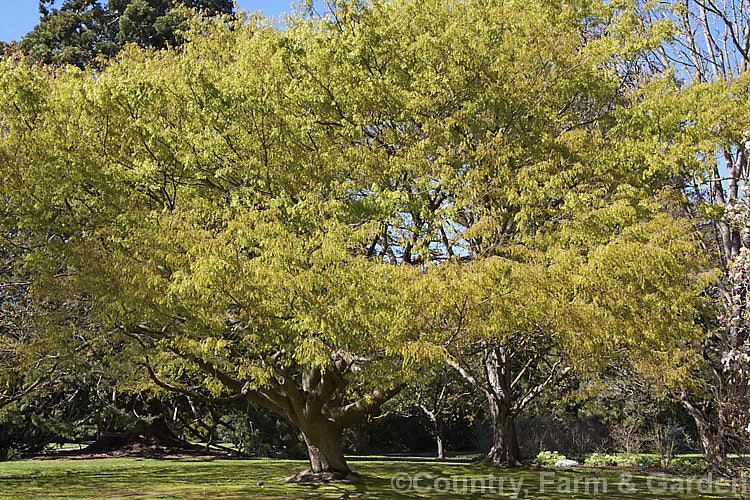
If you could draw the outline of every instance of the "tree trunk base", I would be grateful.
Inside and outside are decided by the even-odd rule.
[[[495,456],[491,454],[486,456],[482,459],[477,462],[478,464],[495,465],[503,468],[522,467],[525,465],[521,459],[513,458],[509,457],[503,458]]]
[[[341,472],[326,472],[314,473],[311,469],[307,469],[283,480],[286,482],[323,483],[330,483],[334,482],[341,483],[347,483],[351,484],[359,482],[359,476],[352,472],[345,473]]]
[[[514,419],[515,417],[506,412],[502,412],[498,408],[501,404],[497,403],[491,405],[493,419],[493,445],[482,461],[485,464],[490,464],[505,468],[523,466],[523,456],[518,445],[516,434]]]

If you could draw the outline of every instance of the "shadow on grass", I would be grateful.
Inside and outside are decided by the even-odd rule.
[[[345,456],[348,463],[365,462],[396,462],[419,463],[426,463],[433,464],[444,463],[448,464],[463,463],[470,464],[478,461],[480,459],[468,458],[450,458],[440,459],[436,457],[406,456],[388,456],[374,455],[370,456],[366,455],[358,455],[354,456]]]
[[[420,458],[399,457],[393,460],[370,456],[352,460],[352,468],[361,476],[358,484],[329,484],[285,483],[282,479],[308,467],[308,461],[259,459],[163,460],[129,458],[86,460],[25,461],[0,463],[0,497],[4,499],[53,498],[144,498],[279,499],[338,498],[342,499],[441,498],[514,498],[540,498],[556,500],[589,499],[698,499],[740,498],[717,488],[707,492],[686,489],[688,478],[661,476],[649,483],[648,475],[628,472],[590,469],[553,470],[503,469],[488,465]]]

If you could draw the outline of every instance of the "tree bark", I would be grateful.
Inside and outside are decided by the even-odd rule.
[[[356,425],[356,453],[359,455],[363,455],[367,453],[368,449],[368,424],[367,419],[364,419]]]
[[[314,474],[332,473],[346,476],[351,473],[344,456],[341,440],[341,430],[321,419],[312,419],[306,422],[301,430],[307,447],[311,467],[310,471]]]
[[[482,462],[496,464],[505,467],[510,467],[522,465],[523,459],[518,443],[515,426],[515,416],[510,412],[503,409],[502,404],[496,401],[490,401],[490,412],[492,417],[493,437],[493,443],[492,447]]]
[[[437,451],[437,459],[445,459],[442,435],[442,426],[440,420],[439,422],[438,410],[433,411],[429,409],[424,405],[420,404],[420,408],[429,421],[430,432],[436,441]]]
[[[684,396],[682,400],[683,404],[690,414],[695,422],[702,448],[705,455],[708,466],[712,471],[722,475],[727,475],[731,472],[728,464],[723,432],[716,424],[712,424],[708,415]]]
[[[547,363],[547,368],[543,371],[539,371],[540,363],[533,367],[532,362],[538,356],[544,356],[545,351],[538,352],[514,377],[510,354],[502,343],[484,350],[483,368],[486,381],[480,382],[479,377],[472,374],[470,369],[453,360],[448,360],[448,364],[455,369],[470,384],[484,393],[488,401],[493,430],[493,446],[482,462],[508,466],[522,465],[523,461],[515,430],[515,418],[520,415],[527,405],[537,397],[553,383],[566,375],[570,370],[570,366],[565,366],[563,360],[558,360],[553,363]],[[523,391],[519,388],[518,383],[525,372],[531,383]],[[535,369],[540,373],[533,379],[529,376]]]
[[[486,391],[488,400],[493,429],[493,446],[483,462],[496,464],[508,467],[521,465],[523,458],[518,445],[515,428],[515,418],[517,414],[512,410],[512,402],[513,392],[511,375],[512,371],[511,363],[504,346],[497,346],[496,348],[488,350],[484,361],[486,374],[490,390]]]

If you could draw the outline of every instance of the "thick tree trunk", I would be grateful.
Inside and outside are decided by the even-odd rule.
[[[308,418],[300,428],[307,447],[310,464],[310,469],[299,473],[287,479],[291,482],[321,481],[325,482],[342,480],[351,481],[357,481],[357,476],[350,471],[344,456],[341,440],[341,429],[322,417]]]
[[[512,404],[513,390],[511,380],[512,367],[503,345],[488,351],[485,360],[485,368],[488,382],[491,389],[485,392],[488,400],[493,429],[493,446],[484,460],[485,463],[492,463],[507,467],[521,465],[523,460],[517,440],[515,428],[515,418],[517,414],[512,411]]]
[[[308,451],[311,468],[311,472],[315,474],[326,473],[338,473],[345,476],[351,473],[345,459],[341,442],[341,431],[337,430],[326,424],[319,424],[317,425],[311,425],[303,431],[303,435]]]
[[[483,460],[484,463],[491,463],[506,467],[518,466],[522,464],[523,458],[517,440],[515,425],[515,417],[506,412],[501,411],[497,407],[497,403],[490,402],[493,430],[493,443],[492,447],[487,455]]]
[[[493,446],[483,462],[507,466],[522,465],[523,459],[516,435],[515,418],[522,413],[525,407],[547,388],[550,384],[564,376],[570,371],[570,367],[564,366],[562,360],[558,360],[553,363],[545,363],[548,367],[536,381],[523,391],[516,386],[521,376],[530,369],[530,375],[541,363],[534,367],[528,363],[514,379],[512,374],[513,368],[511,358],[504,345],[500,344],[485,350],[483,364],[487,382],[482,383],[466,368],[455,362],[449,360],[448,364],[458,371],[471,385],[482,390],[487,398],[493,427]]]

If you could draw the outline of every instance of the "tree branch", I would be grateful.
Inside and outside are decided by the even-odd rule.
[[[571,369],[568,365],[557,374],[557,368],[563,361],[557,361],[553,366],[546,380],[533,388],[519,401],[511,407],[511,411],[517,414],[524,409],[526,405],[536,397],[556,378],[561,378],[567,374]]]
[[[329,411],[329,419],[333,421],[334,425],[340,429],[350,426],[357,422],[365,415],[372,412],[401,391],[405,387],[405,383],[400,383],[392,388],[385,390],[376,389],[371,393],[348,405],[342,408],[337,408]]]

